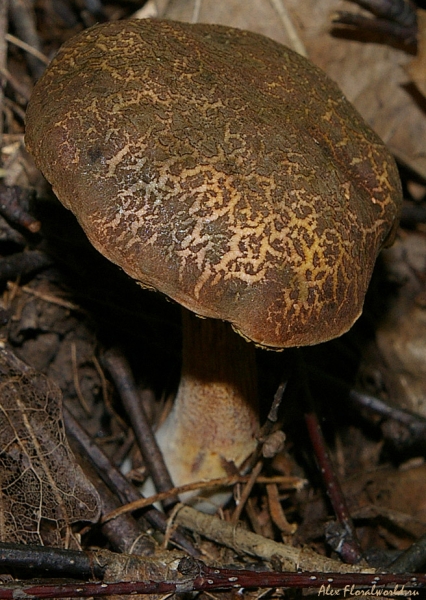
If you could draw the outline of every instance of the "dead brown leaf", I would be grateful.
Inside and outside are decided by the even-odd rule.
[[[406,70],[413,81],[423,96],[426,96],[426,11],[419,9],[417,13],[419,34],[418,37],[418,55],[406,66]]]
[[[381,519],[415,537],[419,537],[426,534],[426,464],[421,466],[404,469],[380,469],[371,472],[363,473],[345,482],[344,487],[346,497],[350,498],[352,517],[360,519]]]
[[[61,394],[60,389],[46,377],[20,363],[10,352],[1,349],[0,357],[0,541],[63,546],[73,545],[71,525],[78,521],[96,521],[99,516],[99,498],[95,488],[86,480],[67,443],[62,417]]]
[[[393,532],[398,531],[400,539],[396,546],[409,544],[412,539],[416,539],[426,534],[426,465],[398,469],[381,467],[373,470],[360,472],[342,483],[343,492],[348,501],[351,517],[358,522],[360,535],[370,535],[368,546],[380,547],[380,538],[384,532]],[[307,505],[304,515],[305,522],[299,529],[299,534],[308,535],[313,539],[322,534],[324,523],[329,517],[322,497],[317,497]],[[367,522],[379,524],[382,531],[377,536],[378,530],[371,527],[368,534]]]
[[[388,400],[390,404],[426,417],[426,290],[425,286],[426,254],[426,238],[422,232],[410,232],[409,236],[400,234],[393,247],[383,253],[384,260],[393,280],[399,284],[386,313],[377,326],[375,341],[379,352],[377,367],[383,374],[389,394]],[[372,356],[368,355],[365,360],[370,362],[369,369],[372,369]]]
[[[173,0],[157,15],[176,20],[211,22],[252,30],[270,37],[295,49],[295,38],[305,48],[310,59],[328,73],[330,77],[338,83],[344,93],[400,160],[422,176],[426,178],[426,154],[424,150],[424,141],[426,134],[425,103],[421,102],[406,71],[406,65],[413,59],[404,49],[393,47],[382,40],[368,42],[350,38],[342,32],[332,31],[331,17],[337,11],[358,12],[354,3],[346,0],[232,0],[225,2],[213,2],[206,0],[199,2]]]
[[[175,20],[192,22],[215,23],[257,32],[282,42],[284,42],[285,31],[271,0],[230,0],[226,2],[213,2],[209,0],[203,0],[199,3],[191,1],[172,0],[159,16]],[[303,2],[301,2],[301,15],[303,12]]]
[[[405,469],[381,469],[355,477],[345,483],[345,490],[351,498],[357,497],[357,503],[359,507],[364,505],[371,504],[409,515],[414,518],[426,523],[426,465],[423,464],[419,466]]]
[[[426,156],[424,150],[424,141],[426,132],[425,103],[421,103],[404,68],[412,57],[402,49],[393,47],[382,41],[367,42],[350,39],[336,34],[330,35],[330,16],[337,10],[346,10],[354,12],[354,4],[346,1],[326,0],[318,4],[313,0],[304,0],[307,4],[305,11],[299,13],[307,16],[310,21],[304,20],[305,42],[311,59],[339,84],[345,94],[398,158],[422,175],[426,176]],[[298,4],[291,0],[295,11]]]

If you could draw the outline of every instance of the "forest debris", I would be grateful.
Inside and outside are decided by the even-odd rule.
[[[251,471],[249,478],[246,484],[239,495],[238,501],[236,503],[236,507],[232,515],[231,521],[235,524],[237,524],[240,517],[248,499],[252,491],[253,487],[263,468],[263,461],[258,461]]]
[[[362,552],[355,527],[349,512],[345,496],[343,492],[327,447],[325,441],[319,421],[314,407],[309,388],[307,386],[308,401],[310,398],[310,405],[309,410],[305,412],[305,420],[316,459],[318,463],[325,488],[338,521],[338,528],[340,532],[339,536],[334,536],[334,543],[332,546],[342,557],[347,562],[353,564],[358,563],[362,556]],[[337,526],[334,533],[337,534]]]
[[[172,388],[174,380],[171,373],[175,359],[176,322],[159,312],[155,314],[155,319],[164,320],[165,325],[156,330],[151,312],[141,317],[141,312],[128,310],[130,294],[120,288],[120,280],[108,278],[105,288],[88,285],[82,276],[82,287],[73,284],[71,291],[80,305],[61,299],[63,291],[57,284],[58,272],[62,282],[64,275],[59,271],[51,277],[51,269],[43,275],[43,282],[48,278],[51,295],[39,291],[40,279],[36,289],[15,286],[16,291],[42,298],[43,302],[32,301],[34,308],[29,312],[38,318],[32,321],[36,327],[28,328],[28,314],[22,325],[19,320],[26,298],[17,298],[12,305],[14,312],[9,325],[2,328],[2,339],[8,338],[20,354],[34,366],[37,361],[45,363],[42,368],[53,373],[62,386],[65,402],[76,405],[70,365],[70,349],[76,337],[72,332],[77,327],[77,341],[83,334],[88,336],[92,353],[97,352],[107,339],[109,345],[124,337],[126,354],[131,357],[132,336],[141,336],[143,344],[138,341],[134,371],[139,383],[148,384],[159,394]],[[329,13],[341,5],[352,7],[349,3],[338,0],[324,0],[320,3],[309,0],[278,0],[277,4],[285,2],[297,34],[308,45],[312,60],[321,62],[334,78],[344,82],[345,93],[356,98],[360,110],[366,110],[371,123],[382,127],[387,141],[394,135],[406,137],[409,143],[402,147],[395,143],[391,144],[399,156],[407,156],[407,164],[415,167],[425,164],[425,155],[421,146],[425,133],[424,109],[421,105],[421,98],[409,81],[404,64],[410,60],[403,47],[389,47],[384,40],[370,44],[365,41],[370,34],[364,32],[363,39],[355,40],[353,34],[344,39],[338,34],[330,38]],[[401,540],[396,547],[402,547],[422,533],[426,533],[426,521],[421,513],[416,517],[410,516],[408,506],[401,504],[394,509],[385,507],[381,502],[386,497],[387,489],[379,487],[374,498],[365,498],[360,507],[351,509],[352,518],[364,519],[362,530],[367,530],[373,545],[380,537],[384,522]],[[270,0],[230,0],[225,3],[196,3],[200,11],[198,20],[206,22],[209,14],[214,21],[257,30],[276,39],[282,35],[282,27]],[[12,87],[7,85],[3,114],[5,120],[3,141],[11,146],[1,149],[5,159],[13,154],[14,158],[2,165],[0,173],[13,183],[16,179],[14,173],[19,166],[20,182],[27,177],[26,185],[39,181],[26,157],[22,156],[23,110],[18,104]],[[405,364],[411,367],[409,393],[421,404],[425,395],[421,389],[424,377],[422,364],[425,360],[425,354],[420,346],[420,339],[423,332],[420,295],[413,298],[414,306],[408,312],[407,323],[413,323],[412,332],[417,336],[411,343],[407,335],[398,339],[398,344],[409,346],[415,352],[406,355],[406,361],[400,361],[402,368],[390,369],[406,388],[407,374]],[[90,421],[90,431],[100,436],[105,446],[119,465],[118,456],[124,447],[106,441],[116,432],[116,417],[111,418],[112,412],[102,413],[100,400],[99,383],[91,386],[84,390],[90,403],[95,409],[93,417]],[[60,23],[60,18],[52,9],[51,2],[46,2],[46,10],[36,14],[45,53],[51,55],[62,41],[71,35],[73,24],[66,31]],[[264,487],[257,485],[246,506],[246,516],[252,510],[254,515],[253,524],[264,531],[261,520],[264,516],[271,528],[271,537],[278,533],[275,527],[273,532],[266,501]],[[55,253],[68,264],[76,237],[74,229],[67,230],[63,236],[62,214],[58,213],[55,217],[48,216],[54,222],[53,235],[73,242],[70,247]],[[0,63],[14,75],[19,72],[19,80],[24,86],[28,73],[15,68],[27,59],[11,44],[8,58],[4,56]],[[388,479],[394,485],[395,497],[401,501],[413,500],[411,482],[394,469],[389,469],[389,473],[395,472],[396,479]],[[357,451],[365,452],[361,442],[348,444],[344,449],[351,458],[346,466],[347,472],[353,472],[355,463],[360,467],[366,466],[367,460],[362,465]],[[303,521],[306,507],[298,503],[300,495],[293,494],[284,504],[292,519]],[[192,10],[192,3],[175,1],[157,0],[156,5],[169,6],[171,10]],[[72,311],[71,315],[63,313],[59,326],[50,316],[50,302]],[[423,245],[418,242],[424,228],[415,223],[410,226],[419,228],[417,232],[410,231],[402,234],[412,238],[413,243],[424,258]],[[124,307],[119,303],[112,303],[109,313],[101,305],[110,299],[109,292],[118,288],[120,296],[126,299]],[[78,29],[84,24],[83,12],[76,3],[66,3],[70,8],[70,14],[75,16]],[[23,247],[25,238],[14,240],[8,238],[8,242],[1,247],[6,257],[11,250],[17,251],[16,245]],[[115,17],[130,16],[129,11],[134,8],[112,2]],[[98,269],[92,267],[92,260],[87,252],[86,259],[78,267],[78,278],[89,266],[97,278]],[[368,468],[372,468],[388,457],[377,450],[377,455],[369,457]],[[285,425],[289,439],[287,447],[291,454],[293,441],[291,424],[286,420]],[[400,386],[385,385],[392,399],[399,396]],[[0,12],[3,16],[0,32],[6,32],[7,24],[3,12],[7,4],[0,1]],[[307,465],[299,460],[295,470],[288,471],[306,476],[310,473],[301,469]],[[317,526],[318,536],[316,543],[323,544],[324,520]],[[53,247],[52,240],[43,230],[40,235],[44,250],[47,240]],[[151,367],[157,355],[162,357],[159,363],[160,376]],[[424,472],[420,470],[413,477],[415,489],[420,483]],[[275,371],[268,371],[268,381],[279,380]],[[53,351],[56,358],[52,367],[49,360],[43,358]],[[100,330],[100,321],[104,332],[103,336],[92,335],[93,329]],[[121,410],[115,395],[112,400],[114,410]],[[416,275],[424,277],[425,267],[421,264]],[[122,322],[121,312],[129,311],[129,319]],[[421,201],[425,193],[421,188],[416,199]],[[389,352],[396,354],[396,347],[388,345]],[[95,290],[96,302],[87,292]],[[307,539],[300,535],[300,543],[308,543]],[[418,202],[413,208],[420,209],[425,208]],[[85,318],[84,327],[76,322],[81,320]],[[89,306],[91,320],[86,322]],[[46,187],[40,184],[40,191],[46,192]],[[359,428],[360,436],[365,434],[364,428]],[[219,546],[215,547],[217,553],[224,550]],[[377,443],[377,448],[382,448],[382,440]],[[329,346],[323,350],[328,357]],[[372,532],[378,532],[373,542]],[[413,101],[412,91],[415,97],[420,103]],[[351,425],[353,431],[360,425]],[[402,95],[407,102],[401,104]],[[47,221],[43,216],[43,229]],[[341,421],[337,420],[337,426],[341,428]],[[387,343],[383,337],[383,348]],[[139,327],[140,320],[145,327]],[[58,350],[63,345],[64,351]],[[320,393],[325,396],[323,388]],[[373,502],[381,501],[375,506]],[[419,499],[422,492],[419,488]],[[402,312],[407,308],[401,307]]]
[[[0,183],[0,214],[11,222],[24,228],[33,234],[38,233],[41,228],[41,223],[37,219],[33,217],[30,211],[30,205],[34,197],[34,191],[20,187],[16,185],[10,186]]]

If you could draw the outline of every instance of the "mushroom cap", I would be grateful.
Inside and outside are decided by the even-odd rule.
[[[337,337],[349,329],[360,313],[377,254],[393,229],[401,201],[400,184],[395,162],[381,141],[327,76],[303,57],[261,35],[217,25],[190,24],[155,20],[129,20],[97,25],[72,38],[61,49],[35,87],[27,112],[26,145],[62,203],[74,212],[94,247],[144,286],[159,290],[199,315],[226,320],[245,337],[262,346],[274,348],[315,344]]]

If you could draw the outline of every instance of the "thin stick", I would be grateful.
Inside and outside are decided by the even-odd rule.
[[[306,58],[308,55],[305,45],[301,37],[296,28],[283,0],[269,0],[277,13],[285,31],[289,39],[291,48]]]
[[[346,500],[333,466],[315,410],[315,406],[309,385],[309,377],[303,354],[298,351],[299,378],[303,385],[303,392],[307,407],[305,414],[305,420],[309,435],[325,487],[326,491],[335,512],[340,528],[333,535],[333,539],[328,540],[333,549],[338,552],[347,563],[352,564],[358,563],[362,558],[362,552],[356,531],[347,506]]]
[[[229,477],[219,478],[203,481],[194,482],[175,487],[165,492],[161,492],[146,498],[140,498],[125,505],[103,517],[103,523],[129,512],[133,512],[162,501],[171,495],[176,496],[195,490],[210,489],[217,487],[229,487],[239,483],[249,483],[253,475],[247,476],[234,475]],[[305,480],[289,477],[263,477],[257,476],[255,480],[259,483],[271,483],[288,485],[289,489],[301,489],[305,483]]]
[[[72,341],[71,346],[71,357],[73,376],[73,381],[75,390],[79,401],[87,416],[91,416],[91,410],[81,390],[78,370],[77,357],[77,352],[76,343]]]
[[[232,515],[231,522],[237,524],[240,517],[249,496],[263,467],[263,462],[259,461],[252,471],[250,475],[247,483],[244,488],[238,503]]]
[[[65,308],[69,310],[83,312],[80,306],[76,304],[66,300],[62,298],[49,293],[42,292],[31,288],[27,286],[21,286],[20,290],[23,292],[45,301],[45,302],[59,306]]]
[[[19,0],[9,0],[10,4],[10,16],[14,24],[15,30],[19,38],[25,42],[30,46],[41,52],[41,45],[35,21],[35,13],[31,3],[23,2]],[[45,69],[45,65],[40,62],[40,60],[31,54],[27,53],[26,58],[34,79],[38,79]]]
[[[288,522],[281,504],[279,496],[278,488],[276,484],[268,484],[266,487],[270,516],[283,535],[293,535],[297,529],[297,524]]]
[[[362,553],[354,525],[349,513],[345,498],[338,479],[335,473],[316,414],[313,412],[305,413],[305,420],[311,441],[326,489],[336,515],[343,529],[338,545],[335,549],[342,557],[345,561],[351,564],[359,562],[362,557]]]
[[[283,381],[279,385],[273,399],[271,406],[264,424],[262,426],[257,437],[258,439],[258,445],[256,449],[243,466],[242,472],[245,474],[251,471],[257,463],[262,454],[263,444],[271,433],[278,420],[278,414],[279,408],[283,399],[284,393],[287,387],[287,381]]]
[[[104,354],[104,362],[113,379],[129,418],[140,450],[156,488],[160,492],[166,492],[173,488],[174,486],[142,404],[138,389],[136,387],[131,370],[123,353],[115,347]],[[166,495],[165,509],[169,508],[178,502],[178,498]]]
[[[424,535],[414,543],[395,560],[388,567],[389,571],[393,573],[403,573],[409,570],[414,572],[422,568],[426,561],[426,535]]]
[[[5,36],[5,40],[10,43],[11,43],[20,48],[31,54],[47,66],[50,62],[50,59],[39,50],[30,45],[13,35],[8,32]]]
[[[5,40],[5,36],[7,31],[8,19],[7,20],[8,10],[8,0],[3,0],[0,4],[0,69],[6,70],[7,64],[7,45]],[[3,114],[4,92],[4,86],[2,81],[0,79],[0,147],[3,148]]]

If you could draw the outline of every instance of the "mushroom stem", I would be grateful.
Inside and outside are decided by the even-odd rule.
[[[225,476],[235,467],[239,468],[256,447],[256,435],[258,431],[257,382],[254,344],[247,342],[234,332],[228,323],[217,320],[199,318],[183,308],[183,351],[181,380],[173,408],[157,433],[157,438],[175,485],[201,480]],[[207,501],[211,508],[203,503],[203,510],[213,510],[224,502],[223,492],[210,494]]]

